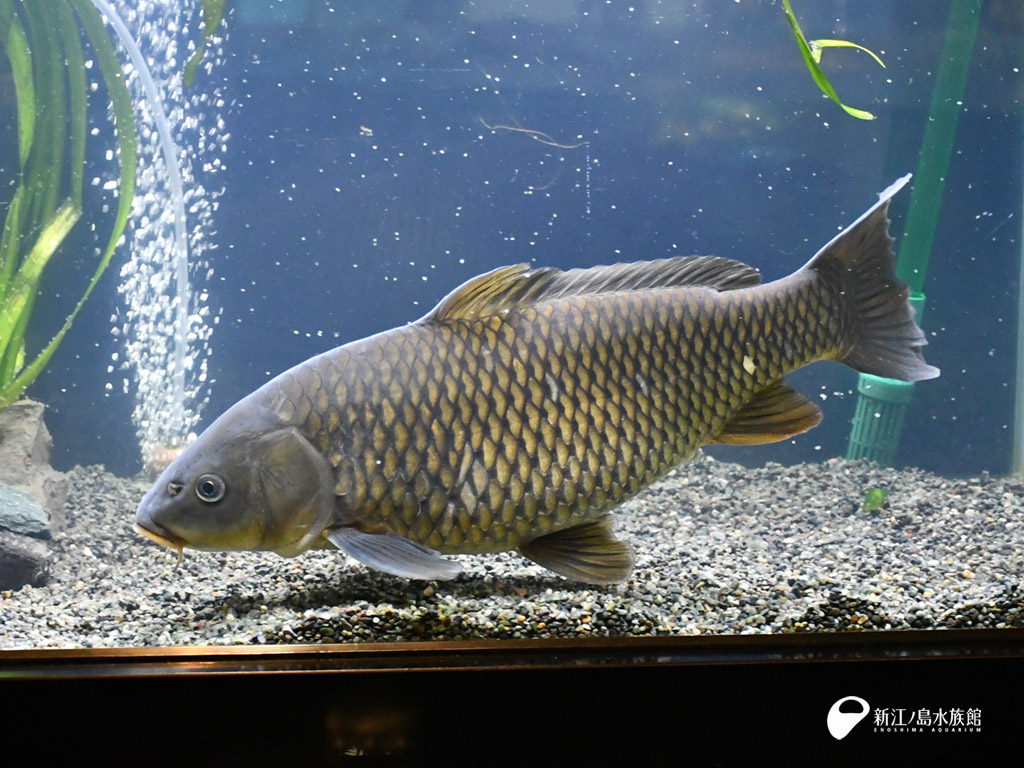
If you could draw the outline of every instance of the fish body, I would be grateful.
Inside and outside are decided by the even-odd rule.
[[[610,510],[712,442],[755,444],[785,439],[817,425],[822,412],[783,381],[789,372],[820,359],[843,361],[858,370],[913,382],[939,375],[920,355],[925,340],[907,303],[908,288],[894,277],[886,207],[908,176],[883,192],[878,203],[794,274],[766,285],[749,265],[716,257],[677,258],[564,271],[515,265],[469,280],[418,321],[328,351],[281,374],[225,412],[161,476],[139,506],[136,530],[168,546],[208,549],[269,549],[289,557],[314,547],[334,546],[374,568],[410,578],[451,578],[461,567],[439,555],[516,550],[547,568],[583,582],[612,582],[624,580],[633,566],[630,548],[611,533]]]

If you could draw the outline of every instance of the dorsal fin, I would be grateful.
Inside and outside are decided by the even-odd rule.
[[[501,267],[473,278],[454,290],[423,318],[424,323],[460,318],[464,319],[491,315],[500,311],[571,296],[685,286],[702,286],[724,291],[755,285],[760,282],[760,274],[756,269],[737,261],[720,257],[702,256],[698,257],[678,257],[562,271],[554,268],[531,268],[527,263]]]
[[[465,319],[492,315],[504,309],[531,303],[537,295],[542,295],[546,287],[559,273],[558,269],[544,268],[534,270],[527,264],[517,264],[498,268],[472,278],[451,292],[421,320],[425,322],[438,322],[451,319]]]

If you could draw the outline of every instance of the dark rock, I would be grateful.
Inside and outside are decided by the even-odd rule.
[[[18,589],[27,584],[34,586],[41,586],[47,582],[49,564],[51,555],[48,546],[37,539],[0,530],[0,589]]]
[[[50,523],[48,515],[36,498],[24,491],[0,481],[0,529],[23,535],[39,538],[50,538]]]

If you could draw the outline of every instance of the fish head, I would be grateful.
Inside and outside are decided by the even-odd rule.
[[[140,503],[136,517],[135,531],[180,553],[183,546],[203,550],[270,550],[291,557],[317,544],[334,513],[334,483],[328,462],[296,428],[243,429],[217,421],[167,467]]]

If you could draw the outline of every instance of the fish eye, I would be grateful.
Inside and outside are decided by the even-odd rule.
[[[220,500],[225,496],[226,488],[224,481],[219,476],[211,474],[204,474],[199,477],[195,487],[196,494],[203,502],[213,503]]]

